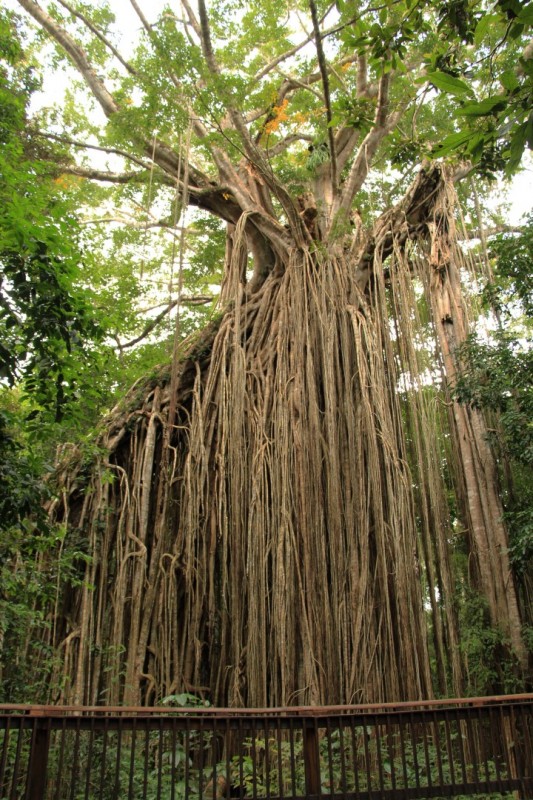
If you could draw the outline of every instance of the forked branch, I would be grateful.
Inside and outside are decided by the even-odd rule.
[[[123,57],[120,53],[96,25],[95,26],[88,17],[72,6],[65,0],[56,0],[62,6],[72,15],[80,19],[83,23],[107,48],[132,76],[136,76],[138,73],[136,69],[127,61]]]
[[[335,140],[333,129],[328,69],[323,48],[316,6],[314,0],[309,0],[309,5],[312,19],[317,56],[322,81],[328,128],[328,137],[330,153],[331,167],[331,178],[333,190],[335,193],[337,185],[337,168],[336,163]]]

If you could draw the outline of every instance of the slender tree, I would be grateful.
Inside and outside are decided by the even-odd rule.
[[[527,652],[521,636],[520,600],[511,571],[496,467],[482,414],[448,397],[446,414],[427,385],[424,342],[430,330],[438,348],[438,365],[448,383],[457,378],[459,346],[468,335],[468,308],[460,283],[470,264],[457,242],[455,184],[472,166],[422,162],[446,132],[445,148],[458,147],[485,172],[495,169],[495,147],[517,153],[527,140],[527,120],[502,136],[518,90],[527,92],[530,58],[524,37],[532,20],[518,3],[496,2],[489,28],[477,3],[421,4],[406,2],[318,4],[313,0],[282,7],[270,3],[182,4],[179,14],[167,8],[154,23],[131,1],[142,42],[129,60],[117,50],[109,10],[59,0],[47,10],[33,0],[17,0],[77,70],[107,119],[105,144],[126,155],[136,167],[121,174],[71,162],[62,169],[86,178],[127,184],[145,178],[175,188],[174,209],[192,207],[222,220],[227,229],[219,312],[201,332],[182,341],[178,313],[171,366],[134,387],[106,421],[90,471],[81,459],[66,459],[59,472],[61,491],[50,512],[86,537],[88,559],[82,587],[58,597],[49,636],[61,654],[61,698],[77,702],[151,702],[180,689],[205,694],[217,705],[261,705],[393,700],[464,691],[466,676],[455,597],[458,584],[449,543],[460,523],[470,565],[469,583],[483,596],[488,615],[521,674],[527,674]],[[388,210],[376,215],[368,185],[385,164],[403,166],[403,198],[392,187]],[[459,504],[453,520],[446,496],[453,484]],[[511,67],[510,31],[523,71]],[[502,88],[486,82],[487,65],[493,76],[506,74]],[[489,108],[475,91],[501,99]],[[443,430],[453,442],[450,453],[443,452]],[[427,314],[421,309],[416,287],[423,287]],[[182,278],[184,239],[176,252]],[[456,131],[467,118],[474,129]]]

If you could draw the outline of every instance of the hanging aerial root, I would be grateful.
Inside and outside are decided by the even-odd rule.
[[[242,247],[237,233],[228,272],[233,300],[217,321],[184,348],[179,366],[174,421],[168,426],[169,388],[168,377],[137,387],[114,414],[102,439],[104,453],[84,485],[70,473],[58,513],[85,530],[91,559],[83,585],[64,597],[54,645],[62,643],[74,685],[62,680],[61,700],[151,703],[178,691],[194,692],[216,704],[261,706],[306,703],[376,702],[430,697],[434,687],[441,693],[460,693],[464,674],[454,596],[455,580],[449,546],[452,534],[446,497],[450,487],[442,468],[446,458],[440,444],[447,421],[434,386],[428,384],[424,345],[430,319],[419,311],[413,273],[437,274],[424,241],[438,227],[453,236],[453,210],[448,204],[431,216],[445,184],[434,174],[419,179],[403,207],[382,218],[358,259],[340,245],[324,250],[293,249],[290,259],[254,292],[242,284]]]

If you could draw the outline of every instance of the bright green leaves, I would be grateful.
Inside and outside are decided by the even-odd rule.
[[[454,35],[459,37],[463,41],[467,43],[473,43],[475,35],[474,32],[476,30],[480,14],[476,7],[477,4],[473,3],[468,0],[448,0],[440,4],[438,13],[439,15],[439,22],[438,29],[443,32],[447,33],[451,31]]]
[[[510,320],[515,317],[517,310],[522,312],[533,326],[533,272],[531,268],[531,258],[533,251],[533,216],[530,216],[518,235],[499,235],[491,244],[491,254],[496,260],[497,267],[494,278],[485,291],[485,298],[490,307],[497,307],[498,312],[505,315]]]
[[[31,92],[37,87],[39,83],[31,66],[25,61],[17,28],[17,18],[13,15],[0,12],[0,144],[4,147],[15,147],[16,143],[13,138],[13,131],[20,130],[24,124],[25,106]]]
[[[341,38],[346,48],[366,55],[374,66],[381,65],[383,61],[389,62],[392,69],[400,68],[407,56],[411,45],[430,30],[430,26],[418,7],[404,2],[383,4],[379,12],[355,16],[351,3],[345,3],[343,9],[343,17],[350,19],[350,23],[341,31]]]
[[[433,156],[450,156],[454,154],[472,161],[483,175],[490,178],[503,169],[508,176],[518,168],[525,148],[533,146],[533,62],[531,48],[519,39],[529,34],[533,20],[533,3],[524,4],[509,0],[500,0],[486,15],[478,16],[474,26],[475,15],[468,16],[468,2],[453,2],[455,17],[451,17],[450,25],[461,28],[461,34],[465,40],[475,42],[477,58],[470,68],[462,66],[468,73],[468,81],[459,75],[455,65],[450,69],[428,72],[427,79],[441,92],[454,98],[459,105],[453,114],[461,130],[446,136],[433,150]],[[516,55],[513,60],[510,53],[514,49]],[[488,87],[490,93],[483,96]],[[490,75],[484,74],[487,67]]]
[[[38,516],[39,509],[48,492],[41,478],[42,464],[25,448],[23,443],[17,436],[16,431],[22,422],[17,417],[16,411],[4,406],[4,399],[0,394],[0,484],[2,488],[0,495],[0,533],[20,524],[24,518],[35,512],[37,516],[36,522],[44,525],[45,515]]]
[[[39,186],[35,172],[19,163],[16,173],[6,168],[0,161],[0,172],[5,182],[2,193],[2,210],[0,214],[0,268],[2,275],[0,322],[2,341],[0,352],[0,377],[12,384],[21,381],[39,408],[51,410],[58,422],[62,417],[66,406],[75,398],[81,362],[90,357],[90,342],[99,339],[100,330],[83,290],[79,287],[81,256],[76,247],[76,224],[65,204],[54,199],[45,184]]]
[[[338,125],[343,124],[360,130],[365,133],[371,128],[375,114],[375,102],[364,98],[358,98],[353,95],[342,94],[336,102],[334,107],[333,124]]]
[[[429,72],[426,77],[429,82],[436,88],[446,93],[461,97],[468,96],[472,97],[474,94],[472,87],[468,85],[465,81],[446,72],[437,72]]]
[[[12,66],[7,59],[0,63],[0,87],[3,92],[12,93],[19,106],[16,114],[4,119],[3,142],[0,158],[0,382],[12,384],[21,381],[38,409],[51,411],[56,420],[62,419],[66,407],[76,394],[79,369],[78,362],[88,358],[92,343],[100,337],[100,331],[80,282],[82,257],[77,243],[78,228],[73,209],[61,196],[60,187],[50,177],[42,163],[25,157],[24,151],[30,144],[24,125],[25,110],[29,95],[27,84],[21,83],[18,67],[23,58],[22,49],[4,47],[1,52],[15,54],[16,61]],[[11,36],[17,41],[16,30],[11,26]],[[4,42],[7,32],[4,24],[3,32]]]

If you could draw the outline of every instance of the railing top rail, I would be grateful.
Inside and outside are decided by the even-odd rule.
[[[182,707],[176,706],[141,707],[133,706],[100,706],[5,704],[0,704],[0,714],[22,714],[28,716],[102,716],[111,714],[129,716],[133,715],[146,716],[177,715],[219,717],[278,717],[291,716],[315,718],[348,714],[357,714],[387,712],[402,712],[491,706],[519,703],[533,703],[533,693],[477,697],[423,700],[372,704],[320,706],[304,706],[261,708],[223,708],[207,706]]]

